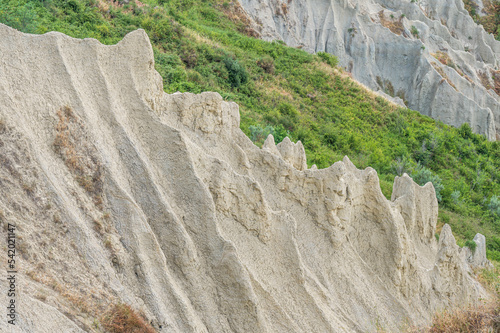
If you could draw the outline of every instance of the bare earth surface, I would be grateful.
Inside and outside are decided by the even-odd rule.
[[[238,105],[225,101],[216,93],[166,95],[154,66],[152,48],[144,30],[129,33],[117,46],[105,46],[92,39],[77,40],[58,33],[27,35],[0,24],[0,210],[2,262],[7,259],[7,225],[16,225],[17,268],[16,281],[17,326],[8,325],[2,313],[0,332],[100,332],[99,318],[111,305],[125,302],[144,314],[158,332],[374,332],[381,327],[390,332],[399,332],[408,324],[426,324],[435,310],[474,302],[486,293],[471,276],[465,251],[460,251],[448,225],[443,228],[438,243],[435,236],[438,206],[432,183],[420,188],[407,175],[396,179],[391,202],[380,191],[378,176],[373,169],[357,170],[347,157],[326,169],[307,168],[303,146],[287,140],[276,146],[271,136],[260,150],[240,131]],[[3,310],[9,301],[6,268],[0,270],[0,303]]]

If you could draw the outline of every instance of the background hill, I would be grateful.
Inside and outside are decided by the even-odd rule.
[[[258,39],[258,34],[237,2],[184,0],[160,1],[49,0],[43,1],[8,0],[0,2],[0,21],[21,31],[40,34],[55,30],[79,38],[95,38],[106,44],[115,44],[127,33],[138,28],[145,28],[153,45],[156,69],[162,75],[166,92],[190,92],[217,91],[224,99],[237,102],[240,106],[242,130],[257,144],[262,144],[268,133],[272,133],[278,142],[288,135],[294,140],[301,140],[305,147],[309,165],[315,164],[320,168],[327,167],[347,154],[358,168],[373,167],[379,174],[384,195],[390,199],[394,176],[408,172],[420,185],[432,180],[440,203],[439,223],[450,223],[459,243],[464,246],[478,231],[486,235],[489,259],[500,260],[500,144],[473,133],[468,124],[456,129],[407,109],[395,106],[359,85],[338,67],[336,57],[323,53],[313,55],[299,49],[288,47],[279,42],[266,42]]]
[[[458,127],[467,122],[475,133],[484,134],[490,140],[500,140],[500,92],[499,88],[500,43],[472,19],[461,0],[368,0],[347,2],[340,0],[306,0],[285,2],[264,0],[257,5],[252,1],[239,0],[247,13],[255,20],[262,39],[268,40],[281,39],[289,46],[300,47],[310,52],[328,52],[337,56],[340,65],[352,73],[353,77],[371,89],[384,92],[410,108],[452,126]]]

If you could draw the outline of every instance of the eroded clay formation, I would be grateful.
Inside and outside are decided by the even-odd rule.
[[[1,332],[79,332],[95,330],[95,320],[109,305],[125,302],[144,314],[159,332],[372,332],[383,326],[387,331],[399,331],[407,324],[426,324],[435,311],[472,302],[486,293],[471,277],[465,254],[457,245],[448,225],[435,240],[438,206],[433,185],[418,186],[406,175],[395,179],[392,201],[387,200],[381,191],[377,174],[373,169],[358,170],[347,157],[326,169],[308,168],[302,144],[286,140],[276,146],[271,135],[261,150],[240,131],[238,106],[213,93],[168,95],[163,92],[162,80],[154,68],[152,47],[144,30],[130,32],[119,44],[107,47],[92,39],[78,40],[53,32],[43,35],[28,35],[0,24],[0,218],[3,231],[7,223],[15,224],[18,250],[18,321],[15,328],[0,320]],[[6,270],[0,270],[0,290],[7,290]],[[0,293],[0,305],[8,302],[6,293]],[[0,243],[5,250],[7,240],[2,236]]]
[[[478,133],[483,134],[490,140],[500,140],[500,80],[499,63],[500,43],[476,24],[465,9],[462,0],[292,0],[238,0],[255,23],[255,28],[260,31],[261,37],[268,40],[284,40],[289,46],[300,47],[309,52],[326,51],[337,56],[342,66],[352,73],[356,79],[371,89],[393,97],[396,102],[405,102],[408,107],[446,123],[457,127],[466,122]],[[478,0],[476,5],[481,13],[482,1]]]

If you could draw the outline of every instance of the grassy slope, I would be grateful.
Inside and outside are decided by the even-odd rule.
[[[218,0],[145,0],[139,4],[120,5],[101,0],[2,0],[0,4],[0,21],[25,32],[40,33],[56,30],[78,38],[93,37],[107,44],[117,43],[126,33],[138,28],[146,29],[153,44],[157,69],[164,79],[166,92],[185,91],[195,92],[218,91],[224,98],[240,104],[242,130],[258,144],[262,143],[268,133],[273,133],[278,142],[287,135],[304,143],[309,163],[324,168],[346,155],[360,168],[371,166],[379,173],[383,193],[390,198],[394,176],[403,172],[409,173],[421,184],[431,180],[440,191],[440,222],[450,224],[462,245],[478,231],[486,235],[490,258],[500,260],[500,204],[495,205],[495,194],[500,196],[500,144],[486,141],[483,137],[473,134],[468,126],[455,129],[410,110],[395,107],[365,90],[335,67],[336,59],[327,55],[311,55],[278,42],[270,43],[247,36],[253,34],[234,5]]]

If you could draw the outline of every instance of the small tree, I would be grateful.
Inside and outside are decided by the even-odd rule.
[[[228,79],[230,84],[233,88],[237,88],[244,84],[248,81],[248,75],[245,69],[237,60],[227,57],[223,61],[228,71],[229,75]]]

